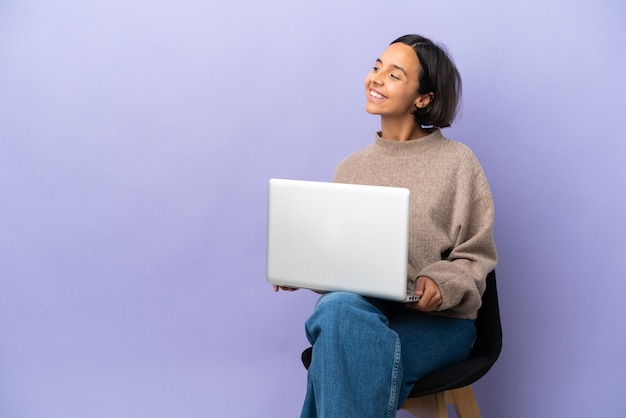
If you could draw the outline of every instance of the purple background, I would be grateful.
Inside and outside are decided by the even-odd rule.
[[[622,1],[302,1],[235,1],[217,5],[197,0],[156,1],[3,0],[0,7],[0,416],[14,418],[159,417],[298,417],[307,378],[298,356],[307,345],[302,328],[316,297],[307,292],[273,294],[265,279],[266,185],[270,176],[327,181],[339,159],[369,143],[380,122],[364,111],[363,78],[389,42],[401,34],[417,32],[447,44],[464,78],[464,109],[456,125],[443,133],[474,148],[490,179],[497,207],[496,239],[501,259],[498,274],[505,343],[500,361],[475,388],[484,417],[626,417],[622,400],[626,383],[625,280],[626,182],[624,127],[626,7]]]

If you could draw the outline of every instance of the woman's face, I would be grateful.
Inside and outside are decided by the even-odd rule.
[[[377,60],[371,72],[365,78],[366,100],[366,109],[369,113],[389,117],[412,117],[411,113],[416,107],[424,107],[429,96],[418,93],[418,80],[420,65],[417,55],[411,47],[402,43],[394,43],[389,46]]]

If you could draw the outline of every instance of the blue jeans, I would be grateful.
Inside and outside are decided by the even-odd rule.
[[[397,410],[407,397],[414,383],[426,374],[439,368],[465,360],[468,356],[475,336],[474,320],[456,319],[426,314],[406,308],[403,304],[375,299],[344,292],[335,292],[323,295],[316,304],[314,312],[306,323],[307,338],[313,346],[312,361],[308,370],[307,392],[304,403],[301,418],[323,417],[328,418],[395,418]]]

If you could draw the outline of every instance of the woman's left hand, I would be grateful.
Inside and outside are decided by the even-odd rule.
[[[279,290],[288,291],[294,291],[298,290],[298,288],[283,286],[273,285],[274,292],[278,292]]]
[[[429,312],[436,311],[442,303],[442,298],[440,290],[437,284],[431,279],[425,276],[417,277],[415,294],[420,296],[420,300],[414,303],[408,304],[410,308],[425,312]]]

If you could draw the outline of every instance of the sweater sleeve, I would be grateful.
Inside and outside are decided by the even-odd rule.
[[[474,172],[467,182],[460,178],[454,203],[455,209],[449,232],[454,244],[443,256],[441,260],[427,265],[419,271],[417,276],[427,276],[436,282],[441,292],[443,301],[439,309],[441,314],[460,317],[474,316],[481,305],[481,297],[485,289],[485,280],[488,273],[496,267],[497,255],[493,238],[494,205],[487,180],[479,164],[475,160]]]

